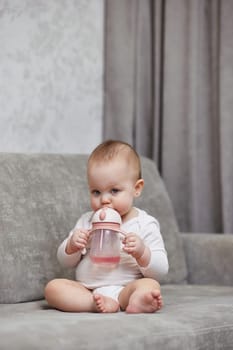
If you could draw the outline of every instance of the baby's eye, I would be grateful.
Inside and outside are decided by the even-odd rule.
[[[94,190],[91,192],[94,197],[98,197],[100,195],[100,191],[96,190]]]
[[[119,189],[113,188],[111,191],[112,194],[115,195],[118,193],[119,193]]]

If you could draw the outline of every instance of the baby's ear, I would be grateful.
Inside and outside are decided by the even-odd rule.
[[[135,184],[135,197],[139,197],[140,196],[144,186],[144,181],[143,179],[139,179]]]

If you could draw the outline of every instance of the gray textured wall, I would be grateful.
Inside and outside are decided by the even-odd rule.
[[[0,151],[29,152],[82,152],[87,153],[101,140],[103,84],[103,0],[0,0]]]

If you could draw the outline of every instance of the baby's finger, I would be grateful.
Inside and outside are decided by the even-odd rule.
[[[79,237],[76,241],[76,243],[87,244],[87,240],[88,241],[86,237]]]
[[[82,249],[86,247],[86,245],[79,242],[79,243],[76,244],[76,246],[78,249]]]

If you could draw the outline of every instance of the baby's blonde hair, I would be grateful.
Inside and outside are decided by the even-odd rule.
[[[138,179],[140,179],[142,175],[141,172],[141,165],[140,158],[138,154],[131,145],[125,142],[116,140],[107,140],[97,146],[92,152],[89,157],[88,162],[88,168],[92,162],[103,162],[113,160],[116,156],[121,156],[134,168],[137,180]]]

